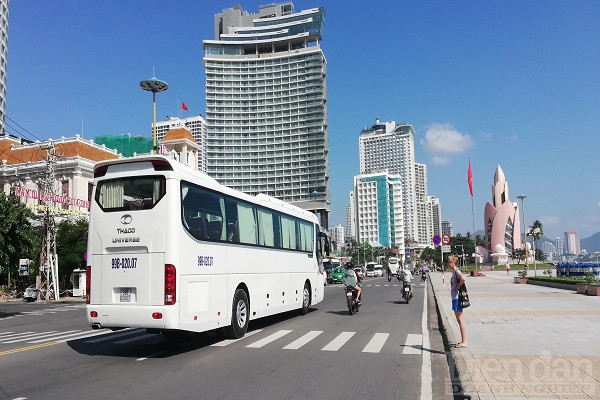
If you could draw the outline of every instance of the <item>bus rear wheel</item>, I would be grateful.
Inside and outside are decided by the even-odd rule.
[[[235,293],[232,308],[231,325],[225,328],[225,333],[228,338],[234,339],[238,339],[244,336],[247,330],[249,322],[249,304],[246,292],[242,289],[237,289]]]
[[[308,283],[305,283],[303,291],[303,301],[302,306],[300,310],[301,315],[306,315],[308,312],[311,298],[310,287]]]

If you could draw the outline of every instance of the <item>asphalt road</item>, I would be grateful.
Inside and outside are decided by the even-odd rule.
[[[400,284],[396,279],[389,283],[383,278],[368,278],[363,284],[363,306],[358,314],[348,315],[342,285],[325,286],[325,300],[314,306],[306,316],[290,313],[251,322],[248,334],[238,341],[227,341],[214,332],[170,338],[136,329],[117,331],[91,331],[86,322],[84,305],[80,303],[2,303],[0,308],[0,399],[218,399],[416,399],[439,398],[445,389],[434,382],[432,395],[430,359],[437,378],[444,373],[445,358],[438,332],[422,330],[430,324],[423,317],[426,286],[418,280],[414,281],[414,297],[408,305],[400,298]],[[430,334],[433,346],[427,346]],[[427,339],[422,350],[424,332]]]

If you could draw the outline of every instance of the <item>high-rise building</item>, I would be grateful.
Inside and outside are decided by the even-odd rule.
[[[580,254],[580,243],[578,237],[577,232],[573,231],[566,231],[565,233],[564,231],[566,247],[566,252],[569,254],[577,256]]]
[[[381,122],[377,118],[372,128],[364,128],[359,138],[360,174],[366,174],[386,172],[401,177],[402,185],[402,194],[404,221],[404,236],[406,241],[414,245],[419,242],[418,220],[415,187],[416,183],[415,172],[414,137],[414,128],[408,124],[397,124],[393,121],[389,122]]]
[[[564,254],[565,249],[564,248],[564,239],[560,237],[557,237],[555,240],[555,244],[557,253],[561,255]]]
[[[0,31],[1,35],[0,42],[0,135],[5,134],[5,111],[6,103],[5,99],[6,93],[6,83],[7,61],[8,30],[9,6],[9,0],[0,0]]]
[[[197,159],[198,170],[207,174],[207,167],[206,150],[207,146],[206,131],[206,123],[204,119],[201,115],[184,118],[172,117],[168,117],[167,120],[156,122],[156,131],[157,141],[160,146],[160,142],[171,129],[186,128],[192,135],[196,143],[199,147]]]
[[[317,209],[322,227],[327,227],[330,203],[327,120],[326,61],[321,45],[325,14],[323,8],[313,8],[296,12],[291,2],[261,6],[258,13],[249,13],[237,5],[214,16],[214,40],[203,40],[206,80],[206,117],[208,142],[207,151],[208,173],[222,184],[250,194],[265,193],[309,210]]]
[[[350,241],[353,237],[352,221],[352,217],[351,204],[347,204],[345,207],[345,240],[346,242]]]
[[[452,221],[448,220],[442,220],[441,223],[442,230],[442,234],[447,234],[452,237],[453,236],[453,226]]]
[[[333,250],[334,253],[339,256],[340,251],[344,248],[345,241],[344,234],[344,229],[342,225],[340,225],[329,228]]]
[[[558,254],[557,253],[555,245],[548,241],[547,242],[543,242],[541,247],[543,252],[546,254],[546,260],[551,260],[555,259]]]
[[[419,243],[419,247],[432,247],[432,228],[430,219],[428,213],[428,208],[427,201],[428,197],[427,188],[427,165],[420,163],[415,163],[415,200],[417,215],[417,228],[418,232],[417,241]]]
[[[404,224],[402,198],[402,180],[400,176],[383,173],[363,174],[354,177],[354,189],[352,198],[353,202],[352,206],[355,210],[356,220],[355,226],[356,238],[357,242],[368,242],[375,246],[391,247],[397,246],[400,254],[404,254]]]
[[[432,237],[436,234],[441,235],[442,233],[441,218],[441,210],[440,199],[434,196],[428,196],[428,221],[430,221],[429,225],[431,226],[431,232],[430,236]]]

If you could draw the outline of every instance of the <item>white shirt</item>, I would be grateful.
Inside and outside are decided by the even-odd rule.
[[[409,283],[413,280],[413,278],[412,273],[407,269],[405,269],[401,271],[401,278],[404,282]]]

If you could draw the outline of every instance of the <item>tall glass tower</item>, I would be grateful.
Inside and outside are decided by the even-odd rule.
[[[215,39],[203,41],[206,79],[207,172],[222,184],[250,194],[265,193],[319,214],[322,226],[327,227],[330,204],[326,94],[326,61],[320,45],[324,22],[324,8],[316,8],[295,12],[291,2],[261,6],[258,13],[250,14],[238,6],[223,11],[214,17]]]

